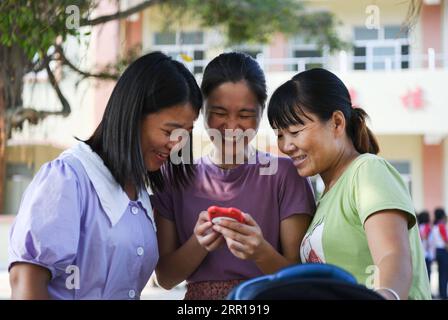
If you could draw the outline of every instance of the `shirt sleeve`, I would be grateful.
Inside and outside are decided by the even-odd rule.
[[[445,224],[441,223],[439,224],[438,225],[439,231],[442,238],[445,243],[448,243],[448,239],[447,232]]]
[[[26,262],[47,268],[51,273],[52,279],[64,273],[69,265],[73,264],[76,256],[80,234],[81,214],[80,187],[75,171],[66,163],[59,159],[57,159],[42,166],[24,193],[19,210],[10,232],[8,253],[9,257],[9,269],[15,262]]]
[[[154,192],[151,196],[150,194],[151,203],[155,212],[156,212],[165,218],[174,221],[175,219],[174,215],[173,194],[171,188],[166,185],[162,192]]]
[[[279,165],[285,166],[282,179],[280,185],[279,199],[280,219],[283,220],[295,214],[303,214],[314,215],[316,209],[314,195],[309,179],[299,176],[297,170],[289,159],[283,158],[279,158]]]
[[[407,187],[397,170],[385,160],[380,158],[371,158],[362,163],[355,174],[353,184],[355,206],[363,226],[369,216],[379,211],[386,210],[401,210],[407,214],[408,222],[408,229],[412,228],[416,223],[416,216],[411,197]]]

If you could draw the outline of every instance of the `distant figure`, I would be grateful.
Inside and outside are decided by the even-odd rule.
[[[417,216],[417,221],[419,226],[419,230],[422,243],[424,249],[426,266],[427,266],[428,275],[429,281],[431,276],[431,266],[434,259],[435,253],[433,243],[430,238],[432,227],[430,221],[430,216],[428,211],[424,210]]]
[[[438,267],[439,281],[439,295],[440,299],[445,300],[447,299],[448,268],[448,250],[447,252],[448,239],[446,225],[446,215],[445,210],[441,208],[437,208],[435,211],[435,219],[431,237],[434,241],[434,243],[436,250],[436,259]]]

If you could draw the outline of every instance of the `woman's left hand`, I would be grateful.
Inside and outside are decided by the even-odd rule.
[[[232,254],[241,259],[248,260],[256,260],[262,256],[262,251],[266,246],[266,241],[263,236],[260,228],[254,219],[248,214],[244,213],[245,223],[240,223],[235,221],[225,220],[223,219],[213,226],[213,229],[223,235],[226,241],[228,247]]]

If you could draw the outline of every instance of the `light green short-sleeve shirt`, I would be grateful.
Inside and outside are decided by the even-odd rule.
[[[407,188],[399,173],[385,160],[375,155],[369,154],[362,154],[353,161],[331,189],[319,200],[315,216],[302,242],[300,250],[302,262],[327,263],[341,267],[354,275],[359,283],[372,287],[376,269],[369,249],[363,222],[372,214],[385,209],[398,209],[408,213],[410,247],[412,252],[413,278],[409,295],[409,299],[431,299],[430,287],[424,259],[424,255],[416,222],[415,211]]]

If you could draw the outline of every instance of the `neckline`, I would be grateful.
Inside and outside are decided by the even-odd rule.
[[[260,162],[258,161],[259,151],[255,149],[255,162],[246,162],[235,167],[231,168],[222,168],[213,162],[211,158],[210,154],[206,155],[202,157],[202,161],[205,165],[209,166],[208,167],[207,171],[213,175],[216,176],[230,178],[228,177],[233,177],[241,175],[241,173],[245,170],[248,165],[256,165]]]
[[[332,187],[324,194],[319,198],[318,203],[321,202],[324,198],[328,197],[328,193],[329,195],[345,178],[345,177],[355,164],[362,158],[368,155],[369,155],[369,153],[365,153],[359,155],[351,162],[340,176]]]

